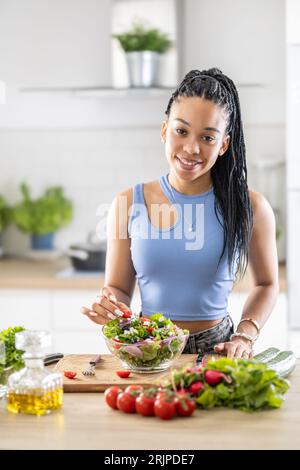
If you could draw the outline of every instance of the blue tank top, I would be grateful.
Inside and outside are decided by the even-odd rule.
[[[229,273],[227,248],[219,264],[219,260],[223,247],[223,236],[222,217],[218,213],[219,221],[215,212],[215,197],[213,188],[205,193],[194,195],[185,195],[172,188],[167,175],[160,178],[160,187],[172,205],[176,207],[177,219],[172,227],[160,229],[156,228],[150,221],[143,193],[143,184],[136,185],[133,190],[133,203],[128,225],[128,232],[131,239],[131,255],[140,291],[142,312],[148,316],[159,311],[172,320],[189,321],[221,319],[228,314],[227,309],[228,298],[235,279],[236,257],[232,272]],[[193,231],[189,231],[191,222],[194,224]]]

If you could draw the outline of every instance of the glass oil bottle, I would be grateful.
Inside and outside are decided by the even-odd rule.
[[[16,334],[15,338],[16,348],[24,351],[25,367],[9,377],[7,393],[7,407],[9,412],[16,413],[22,413],[38,415],[42,415],[47,414],[61,407],[63,400],[63,378],[61,373],[54,373],[49,371],[44,367],[43,354],[42,350],[46,347],[50,345],[51,339],[50,334],[45,331],[25,330]]]

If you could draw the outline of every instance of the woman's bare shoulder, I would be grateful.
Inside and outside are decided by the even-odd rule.
[[[119,203],[122,199],[126,198],[125,199],[128,204],[132,204],[133,196],[133,187],[131,187],[123,190],[116,194],[115,198]]]
[[[158,179],[153,181],[143,183],[143,189],[144,197],[147,202],[156,200],[161,198],[163,196]],[[122,200],[125,201],[128,207],[132,206],[133,200],[133,192],[134,188],[130,187],[121,191],[116,195],[115,200],[118,205]]]
[[[253,189],[249,188],[248,190],[253,212],[254,219],[259,219],[262,217],[273,217],[274,215],[273,209],[272,209],[271,205],[265,196],[261,193]]]

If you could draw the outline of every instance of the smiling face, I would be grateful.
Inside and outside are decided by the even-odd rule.
[[[224,154],[228,147],[230,138],[226,133],[227,122],[225,113],[219,106],[211,101],[197,97],[181,97],[173,103],[168,119],[162,123],[161,134],[162,140],[165,145],[166,156],[170,167],[170,179],[179,187],[186,188],[191,182],[194,190],[201,190],[211,184],[210,171],[219,156]]]

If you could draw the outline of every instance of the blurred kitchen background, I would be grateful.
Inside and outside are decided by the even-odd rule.
[[[97,327],[80,314],[80,306],[91,304],[103,283],[103,272],[75,269],[71,249],[83,252],[97,243],[92,239],[87,243],[87,236],[95,231],[99,216],[97,209],[100,204],[109,204],[116,193],[139,182],[156,179],[168,170],[159,133],[166,106],[173,89],[187,71],[217,66],[237,83],[241,102],[248,158],[249,186],[263,193],[272,205],[277,221],[277,241],[280,266],[280,295],[276,306],[257,343],[257,350],[274,345],[283,349],[291,348],[300,355],[300,329],[298,268],[300,263],[298,236],[300,228],[300,162],[297,142],[300,128],[300,3],[296,0],[136,0],[0,0],[0,194],[11,207],[21,201],[20,183],[26,182],[34,199],[41,195],[47,187],[61,186],[66,198],[72,202],[72,216],[70,222],[55,233],[54,250],[32,249],[30,235],[19,230],[13,222],[3,228],[1,235],[2,257],[0,261],[0,328],[21,324],[27,328],[48,329],[53,333],[53,350],[73,353],[105,351]],[[129,28],[136,19],[167,33],[174,46],[159,57],[159,74],[155,86],[136,88],[131,86],[124,52],[118,40],[111,36]],[[250,272],[241,283],[236,285],[230,299],[229,311],[235,320],[239,318],[251,285]],[[139,296],[137,291],[132,306],[138,308]]]

